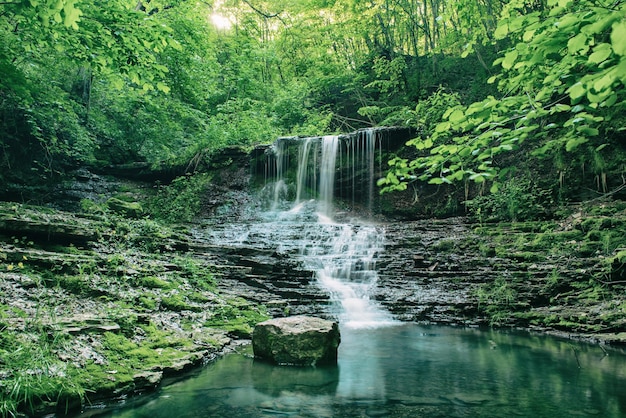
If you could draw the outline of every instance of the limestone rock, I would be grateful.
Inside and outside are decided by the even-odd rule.
[[[260,323],[255,326],[252,339],[255,358],[263,359],[277,364],[285,365],[312,366],[326,364],[337,364],[337,351],[340,341],[340,335],[337,322],[306,316],[293,316],[291,317],[273,319]]]

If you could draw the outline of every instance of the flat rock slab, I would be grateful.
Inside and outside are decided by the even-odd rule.
[[[273,319],[260,323],[255,326],[252,339],[254,355],[257,358],[281,365],[312,366],[337,363],[337,352],[340,341],[340,335],[337,322],[309,316],[293,316],[291,317]]]

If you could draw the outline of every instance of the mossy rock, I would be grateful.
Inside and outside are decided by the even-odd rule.
[[[113,212],[132,218],[139,218],[143,216],[144,212],[143,208],[139,202],[127,202],[117,198],[109,198],[106,203],[108,208]]]
[[[262,322],[255,326],[252,338],[253,348],[255,357],[280,365],[312,366],[337,363],[337,352],[341,339],[337,323],[319,318],[304,316],[294,316],[285,318],[278,318]]]

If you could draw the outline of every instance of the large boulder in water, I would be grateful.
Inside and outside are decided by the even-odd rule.
[[[306,316],[293,316],[291,317],[273,319],[257,324],[254,329],[252,339],[254,355],[258,358],[282,365],[312,366],[337,363],[337,352],[340,341],[340,335],[337,322]]]

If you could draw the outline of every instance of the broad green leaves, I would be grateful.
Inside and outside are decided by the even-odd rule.
[[[16,14],[38,20],[44,26],[49,26],[52,24],[62,24],[69,28],[78,29],[78,23],[83,12],[76,6],[77,0],[29,0],[30,7],[25,6]]]
[[[176,48],[180,46],[173,38],[172,31],[160,17],[163,12],[150,14],[137,8],[135,3],[131,4],[124,0],[111,0],[104,3],[93,0],[30,0],[22,3],[18,2],[8,4],[6,13],[0,14],[0,26],[4,32],[2,37],[5,42],[5,54],[0,57],[12,61],[19,57],[21,62],[37,61],[41,56],[59,54],[61,59],[68,59],[79,65],[88,67],[97,74],[109,76],[115,85],[120,85],[120,76],[124,78],[125,83],[140,89],[167,91],[164,81],[167,68],[157,63],[158,55],[170,47]]]
[[[613,24],[611,34],[611,44],[615,53],[621,56],[626,56],[626,20],[622,20]]]
[[[512,49],[514,50],[509,51],[505,54],[504,58],[501,63],[502,67],[505,69],[511,69],[513,66],[519,55],[519,51],[516,50],[516,49]]]
[[[502,168],[497,165],[498,155],[520,149],[520,144],[531,141],[531,145],[526,145],[536,157],[542,157],[563,151],[572,153],[586,143],[597,149],[599,144],[605,144],[604,133],[625,129],[619,122],[626,108],[626,4],[618,2],[612,8],[598,7],[593,1],[549,0],[547,10],[519,14],[525,3],[518,0],[511,0],[506,8],[494,34],[495,39],[508,39],[512,45],[494,64],[502,69],[501,73],[490,78],[489,83],[497,82],[503,98],[490,98],[465,106],[455,106],[448,109],[428,140],[434,144],[429,153],[398,167],[398,161],[391,161],[392,170],[402,181],[425,180],[436,185],[462,180],[482,183],[488,180],[495,180],[493,190],[498,190],[497,182]],[[398,186],[384,181],[385,190],[392,190]]]

